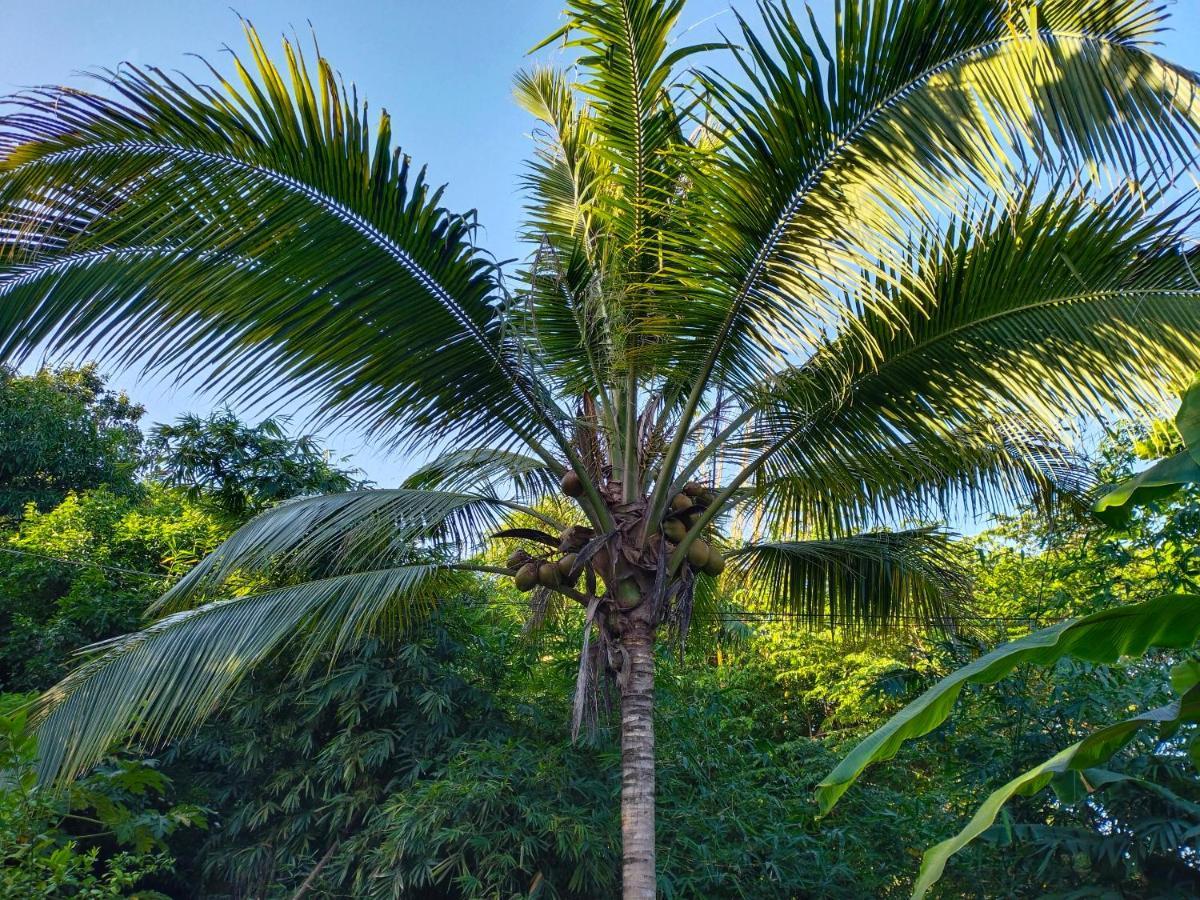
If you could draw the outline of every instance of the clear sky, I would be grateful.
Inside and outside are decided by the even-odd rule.
[[[265,38],[295,29],[306,39],[310,20],[319,38],[322,51],[375,109],[385,106],[393,118],[393,134],[417,163],[428,163],[431,181],[450,184],[445,200],[452,209],[478,209],[483,226],[480,242],[502,259],[517,255],[516,233],[520,202],[515,186],[528,149],[529,120],[511,98],[511,75],[526,62],[525,51],[559,24],[563,0],[38,0],[0,0],[0,93],[44,82],[86,85],[80,71],[126,61],[197,72],[198,62],[185,56],[195,52],[223,67],[221,46],[243,46],[235,10],[253,21]],[[213,398],[120,371],[111,371],[113,383],[147,405],[149,421],[166,421],[185,411],[203,412],[215,405]],[[1163,55],[1192,69],[1200,69],[1200,0],[1166,0],[1175,30],[1164,37]],[[348,432],[324,436],[337,453],[350,455],[381,486],[396,484],[414,461],[388,458]],[[729,0],[690,0],[682,21],[705,37],[722,24],[730,28]],[[819,19],[828,20],[833,0],[814,0]],[[753,8],[750,0],[737,0],[739,8]],[[252,419],[257,410],[238,410]]]

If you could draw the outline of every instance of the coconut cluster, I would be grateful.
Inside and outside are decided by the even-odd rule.
[[[667,515],[661,524],[661,531],[667,541],[674,544],[682,543],[698,518],[716,498],[704,485],[697,482],[688,482],[681,492],[672,498]],[[719,576],[725,568],[725,561],[720,551],[698,536],[688,546],[687,557],[690,567],[714,577]]]
[[[550,553],[535,557],[523,549],[516,549],[506,560],[508,569],[515,570],[514,582],[519,591],[529,592],[539,585],[551,588],[566,586],[573,587],[579,580],[580,572],[575,571],[579,551],[593,535],[592,529],[582,526],[571,526],[560,534],[559,553]]]
[[[532,555],[523,549],[517,549],[507,558],[507,567],[515,572],[514,581],[518,591],[528,592],[539,586],[554,588],[576,585],[583,567],[578,566],[578,553],[594,535],[592,529],[582,526],[572,526],[561,533],[557,554]],[[699,518],[716,499],[710,489],[698,482],[688,482],[679,493],[672,497],[669,508],[659,526],[664,542],[675,545],[682,543]],[[725,561],[720,551],[701,538],[697,537],[688,544],[687,561],[692,570],[717,578],[725,569]],[[616,591],[618,605],[635,604],[641,602],[641,591],[634,580],[626,580],[618,583]],[[584,484],[576,472],[568,471],[561,477],[560,488],[567,497],[577,498],[584,494]],[[622,597],[622,589],[630,596]]]

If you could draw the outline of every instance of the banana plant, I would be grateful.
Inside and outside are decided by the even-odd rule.
[[[1174,420],[1175,430],[1185,449],[1157,461],[1136,475],[1110,487],[1102,492],[1093,505],[1093,512],[1100,521],[1116,529],[1127,525],[1134,510],[1139,507],[1169,497],[1188,484],[1200,483],[1200,379],[1195,379],[1182,394],[1179,409]]]
[[[98,91],[45,87],[9,97],[0,125],[0,358],[17,361],[36,351],[79,350],[206,387],[226,400],[306,403],[316,424],[351,424],[398,452],[436,456],[405,486],[288,501],[255,518],[158,602],[144,630],[99,645],[37,705],[41,776],[53,782],[84,772],[116,743],[169,741],[212,713],[256,664],[284,654],[300,667],[371,632],[402,636],[470,578],[513,579],[537,608],[551,598],[580,607],[588,659],[620,688],[624,896],[654,897],[654,668],[656,643],[668,627],[685,632],[695,603],[721,580],[747,582],[768,605],[820,623],[872,628],[955,616],[964,594],[941,531],[895,525],[1053,490],[1074,473],[1060,437],[1063,417],[1156,404],[1200,366],[1200,292],[1183,247],[1197,216],[1176,186],[1199,148],[1198,78],[1154,53],[1164,13],[1149,0],[839,0],[831,33],[782,0],[765,0],[717,44],[689,44],[684,0],[566,0],[565,24],[542,45],[566,47],[569,69],[534,66],[516,77],[516,99],[536,120],[526,191],[525,263],[507,274],[476,243],[476,216],[445,209],[441,193],[395,144],[386,111],[375,121],[327,60],[285,40],[278,65],[249,25],[247,54],[193,77],[131,66],[97,73]],[[476,554],[499,532],[518,544],[504,566],[483,564]]]
[[[1111,664],[1124,656],[1137,657],[1151,650],[1187,650],[1200,641],[1200,595],[1172,594],[1139,604],[1118,607],[1041,630],[996,649],[941,680],[853,749],[819,785],[816,793],[823,814],[829,813],[842,795],[870,764],[892,758],[904,743],[931,732],[947,720],[962,689],[969,684],[994,684],[1023,664],[1049,666],[1066,657]],[[1108,775],[1095,769],[1119,751],[1143,728],[1156,727],[1167,736],[1184,724],[1200,723],[1200,665],[1188,659],[1172,668],[1171,681],[1179,697],[1172,703],[1098,730],[1039,765],[1027,770],[988,796],[961,832],[926,851],[912,896],[920,898],[938,881],[950,857],[982,834],[993,824],[1005,803],[1014,796],[1034,794],[1052,784],[1059,792],[1069,789],[1091,791],[1107,783]],[[1154,463],[1139,474],[1103,489],[1092,507],[1098,519],[1114,528],[1127,524],[1135,508],[1169,497],[1185,485],[1200,482],[1200,467],[1192,453],[1200,453],[1200,382],[1197,378],[1185,389],[1173,424],[1186,449]],[[1192,740],[1193,759],[1200,759],[1200,741]]]

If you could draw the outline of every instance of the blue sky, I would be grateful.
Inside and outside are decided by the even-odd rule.
[[[198,63],[185,54],[202,54],[221,67],[221,46],[241,47],[241,29],[232,7],[255,23],[265,37],[296,29],[306,38],[310,20],[319,38],[322,51],[376,108],[388,108],[398,140],[417,163],[428,163],[431,181],[448,183],[447,204],[456,209],[477,208],[485,229],[480,241],[502,259],[519,253],[514,237],[519,217],[518,177],[528,149],[529,121],[511,99],[511,75],[526,62],[526,50],[560,23],[561,0],[169,0],[0,0],[0,91],[7,93],[23,86],[46,83],[86,84],[79,71],[126,61],[196,72]],[[166,421],[185,411],[204,411],[214,406],[214,398],[110,369],[114,383],[148,406],[149,421]],[[1200,69],[1200,0],[1167,0],[1175,30],[1164,38],[1163,55],[1190,68]],[[349,431],[324,436],[337,453],[348,454],[380,485],[395,484],[414,462],[382,455]],[[728,0],[690,0],[683,21],[701,35],[731,21]],[[828,20],[833,0],[815,0],[818,18]],[[753,8],[749,0],[740,0],[738,8]],[[258,410],[238,410],[253,418]]]

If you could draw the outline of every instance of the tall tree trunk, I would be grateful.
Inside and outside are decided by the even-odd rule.
[[[655,759],[653,718],[654,696],[654,628],[635,616],[621,643],[629,659],[628,675],[622,692],[621,705],[622,791],[621,801],[623,852],[623,900],[654,900],[656,893],[655,823]]]

